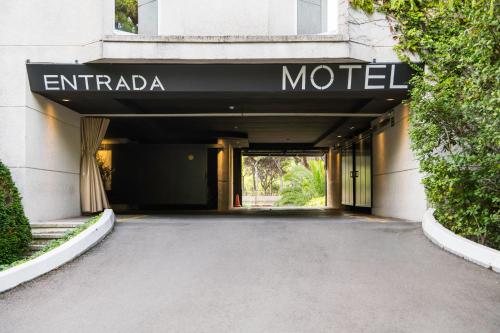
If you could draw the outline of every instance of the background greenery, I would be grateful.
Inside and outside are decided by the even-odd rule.
[[[402,0],[375,1],[371,0],[352,0],[352,5],[370,13],[377,9],[394,19],[394,28],[400,41],[397,50],[402,60],[409,61],[409,54],[416,54],[425,65],[425,70],[416,69],[418,74],[411,81],[411,99],[407,102],[410,107],[410,134],[414,151],[419,160],[428,199],[436,211],[437,220],[452,231],[482,244],[500,249],[499,185],[500,173],[500,119],[499,115],[500,79],[499,53],[500,49],[499,32],[499,3],[491,0],[444,0],[438,1]]]
[[[29,223],[24,213],[19,193],[11,177],[9,169],[0,161],[0,265],[11,263],[19,259],[27,253],[29,245],[31,241],[31,231]]]
[[[326,184],[325,161],[325,157],[305,156],[298,156],[294,157],[286,156],[243,156],[243,195],[272,196],[280,196],[280,199],[274,204],[277,206],[307,206],[312,207],[325,206]]]
[[[138,33],[138,0],[115,0],[115,29],[123,31],[133,33]]]
[[[308,161],[308,166],[301,164],[296,164],[290,167],[289,171],[284,175],[285,185],[280,194],[282,196],[275,205],[280,206],[325,206],[326,184],[325,165],[323,160],[316,160]]]

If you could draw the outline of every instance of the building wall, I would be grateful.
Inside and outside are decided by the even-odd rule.
[[[338,39],[315,42],[306,38],[302,44],[286,38],[256,42],[251,39],[246,43],[216,40],[185,42],[178,40],[172,43],[160,39],[150,43],[140,40],[141,36],[124,36],[130,39],[106,42],[103,36],[114,34],[114,0],[44,0],[24,0],[3,2],[0,15],[0,158],[10,169],[23,197],[26,212],[31,221],[68,217],[80,213],[79,193],[80,121],[78,114],[60,104],[32,94],[29,90],[25,64],[28,59],[32,62],[79,63],[117,58],[133,61],[164,59],[169,56],[176,61],[252,61],[252,54],[257,54],[267,62],[285,62],[332,61],[349,59],[387,61],[395,61],[389,24],[379,14],[368,16],[348,8],[348,0],[339,0]],[[293,0],[215,0],[211,1],[191,0],[158,0],[149,2],[141,0],[141,13],[151,16],[155,5],[159,13],[157,28],[160,35],[207,36],[244,35],[293,35],[297,33],[297,2]],[[426,204],[415,161],[405,161],[409,152],[405,120],[374,136],[374,156],[380,156],[374,171],[375,192],[374,213],[381,215],[418,219]],[[154,23],[147,34],[154,34]],[[393,144],[377,145],[389,140]],[[135,37],[141,43],[133,43]],[[401,190],[401,181],[406,185]]]
[[[112,14],[114,8],[111,2],[96,0],[85,1],[85,6],[78,0],[65,1],[53,0],[40,1],[32,0],[23,1],[5,1],[0,12],[0,98],[0,159],[8,166],[21,193],[26,214],[31,222],[80,215],[79,179],[80,147],[80,115],[63,106],[31,93],[27,82],[26,61],[72,63],[76,60],[83,62],[96,57],[99,52],[99,41],[105,30],[112,31],[113,17],[102,15],[105,11]]]
[[[350,7],[348,0],[258,0],[253,1],[239,0],[140,0],[139,5],[139,35],[127,34],[120,34],[113,36],[105,36],[99,46],[100,52],[94,60],[101,62],[193,62],[201,63],[218,62],[364,62],[395,62],[400,61],[392,47],[397,43],[391,23],[383,14],[375,13],[371,16]],[[314,15],[310,17],[306,13],[312,13],[321,3],[321,33],[308,34],[314,27]],[[297,28],[299,15],[301,19],[301,32]],[[158,12],[157,23],[154,19],[156,9]],[[300,14],[299,7],[304,11]]]
[[[158,0],[138,0],[138,33],[144,35],[158,35]]]
[[[189,0],[158,0],[159,24],[157,32],[161,35],[209,36],[242,35],[290,35],[296,33],[296,22],[297,18],[296,11],[296,1],[288,0],[255,0],[251,1],[241,0],[213,0],[209,1]]]
[[[375,215],[405,219],[415,221],[420,221],[427,207],[427,203],[418,166],[418,162],[411,151],[408,130],[408,108],[400,105],[394,111],[394,126],[388,126],[373,133],[372,151],[373,165],[373,184],[372,213]]]
[[[398,42],[394,28],[394,22],[384,14],[376,12],[371,15],[348,6],[347,10],[341,11],[348,16],[344,18],[347,27],[352,49],[352,57],[362,57],[368,53],[370,62],[375,60],[378,62],[399,62],[400,60],[395,52],[393,48]]]

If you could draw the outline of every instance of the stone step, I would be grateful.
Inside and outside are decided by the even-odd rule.
[[[52,239],[32,239],[32,240],[31,244],[38,245],[44,245],[48,244],[51,240]]]
[[[56,239],[60,238],[64,236],[64,232],[58,232],[60,233],[52,232],[48,232],[44,233],[40,232],[35,232],[37,233],[32,233],[32,238],[35,239]]]
[[[41,234],[50,233],[59,233],[63,234],[68,231],[72,229],[73,228],[34,228],[36,229],[32,229],[32,234],[36,234],[43,233]]]
[[[37,222],[31,223],[32,241],[29,247],[29,256],[40,250],[44,248],[50,241],[61,238],[69,231],[85,223],[87,221],[79,219],[81,220],[69,221],[59,221]]]
[[[48,242],[44,243],[37,243],[39,244],[34,243],[30,244],[29,248],[31,252],[32,253],[36,252],[44,248],[48,243]]]
[[[30,224],[32,229],[49,228],[75,228],[85,223],[83,222],[35,222],[37,223],[32,223]]]

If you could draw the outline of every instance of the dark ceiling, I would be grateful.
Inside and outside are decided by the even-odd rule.
[[[365,95],[357,97],[328,94],[198,94],[184,94],[170,95],[164,98],[152,98],[148,96],[129,98],[116,98],[116,96],[82,94],[64,97],[67,101],[62,100],[63,96],[49,97],[57,102],[86,115],[110,116],[111,121],[106,138],[125,138],[135,142],[154,143],[213,143],[220,137],[227,136],[248,138],[250,146],[285,146],[326,147],[368,129],[374,117],[341,117],[306,115],[312,113],[347,113],[355,115],[370,114],[382,114],[400,103],[406,96],[400,92],[392,92],[391,94]],[[268,113],[301,113],[301,116],[275,116],[261,115]],[[217,116],[201,117],[192,115],[205,113],[218,114]],[[260,116],[247,116],[258,112]],[[234,115],[243,112],[246,116]],[[225,113],[233,114],[226,116],[220,116]],[[182,113],[190,116],[181,117]],[[169,114],[177,116],[164,116]]]

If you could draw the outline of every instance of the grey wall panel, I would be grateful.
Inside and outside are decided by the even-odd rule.
[[[153,36],[158,35],[158,0],[140,0],[138,3],[138,33],[144,35],[149,35]]]
[[[297,34],[317,34],[322,32],[322,11],[321,0],[298,0],[297,7]]]
[[[113,146],[113,166],[115,170],[112,180],[112,193],[110,197],[114,203],[134,205],[207,205],[207,148],[203,145],[175,145],[153,144],[125,144]],[[193,156],[193,160],[188,159],[189,154]]]

